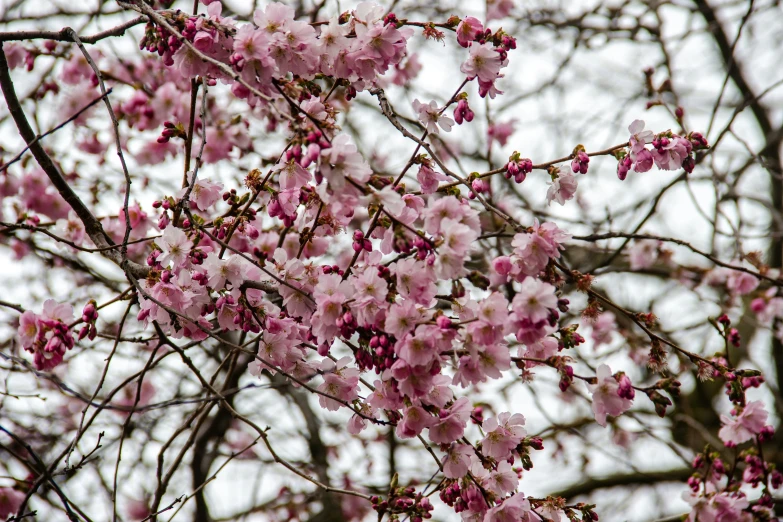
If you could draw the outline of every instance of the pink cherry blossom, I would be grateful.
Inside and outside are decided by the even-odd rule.
[[[26,496],[23,492],[7,487],[2,487],[0,490],[0,518],[4,519],[13,514],[16,514],[21,506]]]
[[[469,57],[461,66],[461,70],[470,79],[477,77],[480,81],[489,82],[494,82],[498,75],[503,64],[499,54],[494,49],[490,43],[483,44],[474,44],[470,46],[469,53]]]
[[[422,164],[419,169],[417,175],[417,179],[421,186],[422,193],[429,194],[436,192],[440,181],[444,181],[448,180],[448,177],[438,172],[427,165]]]
[[[367,181],[372,172],[347,134],[339,134],[332,141],[332,147],[322,151],[321,160],[321,171],[333,190],[341,190],[345,185],[347,176],[360,184]]]
[[[488,129],[488,135],[490,139],[498,142],[501,146],[505,146],[507,143],[509,138],[514,134],[517,120],[513,119],[505,122],[491,124]]]
[[[469,16],[462,19],[456,29],[457,40],[460,45],[465,48],[469,47],[476,37],[484,32],[484,28],[481,22],[474,17]]]
[[[510,14],[514,6],[514,0],[487,0],[487,20],[502,19]]]
[[[223,189],[223,183],[215,183],[207,179],[198,179],[193,187],[193,189],[190,194],[190,200],[198,210],[207,210],[219,199]],[[183,191],[180,195],[181,198],[187,189],[183,189]]]
[[[692,149],[691,143],[687,140],[678,136],[674,136],[671,138],[664,137],[653,141],[654,148],[652,153],[655,163],[660,169],[667,170],[675,170],[680,168]]]
[[[500,292],[493,292],[490,296],[480,302],[478,309],[478,317],[483,321],[494,326],[502,326],[506,322],[508,315],[508,310],[509,304],[507,299]]]
[[[169,226],[164,231],[162,237],[156,240],[156,244],[160,247],[161,254],[156,260],[164,267],[168,267],[172,262],[174,267],[182,265],[187,259],[191,251],[192,243],[185,232],[180,229],[173,226]]]
[[[417,99],[413,100],[413,107],[417,114],[419,120],[429,133],[434,134],[438,134],[440,128],[449,133],[454,123],[452,119],[442,114],[434,100],[425,105]]]
[[[550,183],[549,186],[546,197],[548,204],[555,201],[561,205],[565,205],[565,202],[573,198],[577,189],[578,183],[575,177],[569,172],[562,173]]]
[[[486,434],[482,442],[482,452],[487,456],[489,456],[499,461],[507,459],[513,451],[526,435],[526,430],[522,427],[525,423],[525,418],[520,414],[512,414],[508,412],[500,413],[497,417],[492,417],[484,421],[483,427]]]
[[[400,358],[404,360],[412,366],[428,365],[437,356],[432,339],[422,336],[412,336],[408,335],[401,341],[397,345],[396,350]]]
[[[520,286],[520,290],[515,296],[512,303],[512,310],[521,316],[526,317],[531,321],[536,322],[546,319],[549,315],[551,310],[556,309],[558,300],[555,294],[555,288],[551,285],[534,278],[530,277],[524,280]]]
[[[760,282],[758,278],[753,275],[746,272],[742,272],[737,270],[732,270],[727,279],[727,288],[733,293],[737,295],[746,295],[752,292],[758,287]]]
[[[297,162],[293,159],[288,161],[279,163],[277,167],[280,173],[279,178],[280,187],[285,190],[299,189],[310,181],[312,177],[309,171],[305,169]]]
[[[440,411],[439,419],[429,429],[429,439],[433,442],[440,444],[448,444],[462,437],[471,412],[471,407],[467,398],[459,398],[450,408]]]
[[[753,401],[748,403],[742,411],[737,415],[733,417],[724,414],[720,417],[723,425],[718,433],[719,436],[724,443],[735,445],[743,443],[749,440],[761,431],[764,426],[768,416],[763,403],[760,401]]]
[[[521,493],[517,493],[500,504],[488,510],[482,522],[531,522],[539,517],[532,514],[530,503]]]
[[[617,381],[611,373],[610,367],[602,363],[597,370],[597,384],[588,384],[588,388],[592,396],[592,406],[596,421],[600,425],[606,427],[606,415],[618,416],[631,408],[632,401],[620,395],[620,386]]]
[[[398,422],[395,432],[397,436],[403,439],[415,437],[421,433],[424,429],[429,427],[433,422],[435,418],[420,406],[412,406],[404,410],[402,421]]]
[[[471,457],[473,454],[473,449],[466,444],[452,443],[447,450],[442,461],[444,474],[447,478],[458,479],[464,477],[467,473],[470,467]]]
[[[642,240],[635,242],[633,246],[629,249],[629,255],[630,265],[632,270],[642,270],[652,267],[657,261],[660,248],[662,244],[660,241],[652,240]]]
[[[359,370],[354,368],[348,368],[349,358],[346,357],[339,360],[335,363],[328,359],[323,362],[321,368],[324,372],[323,378],[324,382],[318,387],[318,391],[349,403],[358,397]],[[337,411],[343,404],[325,395],[319,395],[319,402],[322,407],[332,411]]]
[[[244,280],[245,276],[245,272],[244,263],[240,257],[236,255],[231,255],[224,259],[220,259],[214,252],[210,252],[202,265],[207,269],[208,282],[209,286],[214,289],[220,289],[225,286],[226,282],[230,283],[234,288],[238,288]]]
[[[645,149],[645,145],[651,143],[654,135],[652,131],[644,130],[645,122],[639,119],[635,120],[629,125],[628,130],[631,135],[629,142],[632,154],[636,154]]]
[[[418,323],[423,320],[423,316],[412,300],[406,300],[399,304],[393,304],[389,309],[386,319],[384,329],[389,333],[400,339],[407,333],[413,331]]]

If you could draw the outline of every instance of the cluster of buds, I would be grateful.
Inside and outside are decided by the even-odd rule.
[[[34,363],[38,369],[49,370],[61,363],[66,350],[73,348],[74,344],[74,340],[69,330],[69,326],[58,320],[41,317],[36,317],[37,329],[37,333],[31,346],[25,346],[25,350],[34,354]]]
[[[739,347],[741,342],[741,337],[739,331],[735,328],[731,327],[731,321],[726,314],[722,314],[717,320],[711,322],[718,330],[722,337],[724,337],[725,341],[735,347]]]
[[[243,332],[259,333],[261,329],[252,312],[244,306],[240,305],[236,309],[236,315],[233,320],[234,324],[238,325]]]
[[[416,251],[416,256],[418,260],[425,260],[434,249],[433,243],[428,239],[417,236],[412,241],[402,228],[398,228],[395,232],[395,239],[393,243],[393,248],[395,252],[403,254],[410,254],[415,247]]]
[[[710,452],[705,450],[705,452],[696,455],[692,461],[693,475],[689,478],[687,482],[692,491],[698,492],[703,482],[718,482],[726,472],[726,468],[718,452]]]
[[[560,334],[558,345],[558,350],[574,348],[585,342],[585,338],[576,331],[579,325],[577,324],[573,324],[560,329],[558,333]]]
[[[588,170],[588,166],[590,159],[583,145],[578,145],[574,150],[573,155],[574,157],[571,163],[571,170],[575,173],[586,174]]]
[[[539,437],[527,437],[522,440],[516,448],[516,451],[520,458],[523,469],[528,471],[533,468],[533,463],[530,454],[530,449],[540,451],[544,449],[543,439]]]
[[[356,230],[353,234],[353,250],[358,253],[364,250],[368,252],[372,252],[372,244],[370,240],[366,238],[361,230]]]
[[[648,397],[653,404],[657,415],[663,418],[665,415],[667,408],[672,405],[672,401],[668,398],[656,390],[653,389],[646,392]]]
[[[348,340],[358,328],[358,324],[353,314],[350,310],[346,309],[344,313],[335,320],[335,324],[340,330],[341,335]]]
[[[574,376],[574,372],[573,367],[568,364],[570,358],[563,356],[553,356],[546,360],[548,364],[557,370],[560,375],[559,387],[562,392],[566,392],[573,382]],[[518,365],[523,364],[522,360]]]
[[[477,177],[472,180],[471,185],[472,191],[468,195],[468,199],[474,199],[480,194],[489,192],[489,183],[481,178]]]
[[[82,320],[85,324],[80,330],[78,337],[79,341],[87,337],[91,340],[94,340],[97,334],[95,323],[98,317],[97,306],[95,300],[90,300],[84,307],[82,315]]]
[[[157,142],[162,144],[169,142],[173,138],[187,139],[187,134],[182,124],[180,123],[174,123],[170,121],[165,121],[163,124],[164,128],[160,136],[158,137]]]
[[[203,272],[199,272],[197,271],[192,274],[192,280],[196,282],[201,286],[206,286],[208,283],[209,278],[207,274]]]
[[[564,511],[568,520],[573,521],[582,520],[582,522],[594,522],[599,520],[599,516],[594,510],[596,506],[595,504],[578,503],[574,506],[568,506],[564,507]]]
[[[527,174],[531,172],[533,167],[533,164],[531,160],[527,158],[520,158],[520,153],[515,151],[509,158],[509,161],[506,166],[505,178],[510,179],[513,177],[516,183],[522,183],[526,178]]]
[[[157,249],[151,251],[146,260],[147,265],[155,269],[161,270],[161,266],[156,259],[160,256],[162,252]]]
[[[223,193],[222,196],[223,201],[224,201],[230,205],[234,206],[238,206],[240,203],[240,198],[237,197],[237,193],[236,189],[232,189]]]
[[[337,265],[325,265],[321,267],[324,274],[330,274],[334,273],[339,275],[342,276],[344,275],[344,271]]]
[[[463,92],[456,97],[458,101],[453,114],[455,122],[459,125],[462,125],[464,121],[471,122],[473,121],[475,115],[468,105],[467,93]]]
[[[416,493],[414,487],[396,487],[397,475],[392,480],[392,486],[388,497],[385,501],[376,496],[371,497],[371,502],[375,511],[378,512],[380,519],[385,513],[389,513],[393,516],[402,514],[406,515],[411,522],[423,522],[423,520],[432,518],[432,512],[434,508],[429,499],[420,493]]]
[[[279,200],[278,194],[273,194],[272,198],[267,206],[267,210],[270,217],[277,217],[282,220],[285,227],[292,227],[297,216],[297,214],[290,215],[286,214],[283,206]]]
[[[193,43],[195,47],[204,50],[206,40],[212,40],[219,30],[225,33],[225,28],[221,28],[207,18],[191,16],[178,10],[173,12],[163,10],[160,14],[166,18],[168,23],[180,33],[184,39]],[[161,26],[150,21],[146,26],[145,33],[140,42],[139,49],[158,54],[162,57],[166,66],[173,66],[173,54],[183,45],[183,41],[177,36]]]
[[[293,159],[305,169],[318,160],[321,150],[330,148],[331,146],[325,139],[321,130],[314,130],[307,135],[305,139],[305,148],[300,144],[296,144],[286,151],[286,160],[289,161]]]
[[[394,343],[392,338],[385,334],[379,333],[371,337],[368,344],[371,351],[366,353],[372,353],[372,363],[366,367],[374,367],[376,373],[380,374],[384,370],[390,368],[396,360],[396,355],[394,351]]]
[[[455,481],[450,483],[441,489],[439,495],[440,499],[447,505],[454,508],[456,504],[461,501],[461,492],[460,487],[458,482]]]
[[[194,265],[201,265],[207,257],[207,253],[202,250],[193,248],[191,251],[189,256],[190,262]]]
[[[628,173],[633,166],[633,162],[631,156],[625,150],[615,151],[615,155],[618,160],[617,173],[618,179],[622,181],[626,179]]]

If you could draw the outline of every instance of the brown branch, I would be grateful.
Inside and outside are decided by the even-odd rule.
[[[630,474],[616,474],[600,478],[588,479],[582,482],[568,487],[558,492],[552,494],[552,496],[561,497],[569,499],[579,496],[588,495],[597,490],[619,487],[654,485],[665,482],[684,482],[691,474],[693,470],[686,468],[672,470],[651,472],[642,472]]]
[[[70,34],[71,28],[65,28],[59,31],[29,31],[7,32],[0,32],[0,42],[11,41],[21,41],[38,39],[42,39],[66,42],[72,42],[73,40]],[[79,37],[82,42],[88,44],[94,44],[106,38],[120,36],[124,35],[127,29],[147,22],[148,18],[145,16],[139,16],[116,27],[89,36]]]
[[[0,41],[0,84],[10,113],[15,122],[20,134],[27,144],[36,160],[60,194],[81,220],[89,237],[98,248],[107,250],[101,250],[102,255],[138,278],[144,278],[149,272],[148,268],[123,258],[119,251],[105,248],[115,244],[105,232],[100,222],[92,213],[70,186],[58,167],[36,139],[36,135],[28,122],[15,91],[13,82],[10,76],[8,63]]]

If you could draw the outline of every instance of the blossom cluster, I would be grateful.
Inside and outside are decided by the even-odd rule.
[[[518,370],[525,379],[535,370],[553,369],[563,392],[584,381],[596,423],[604,427],[633,407],[637,390],[646,395],[662,417],[671,401],[659,392],[676,395],[680,382],[666,378],[647,388],[635,387],[627,374],[601,363],[591,377],[575,375],[569,351],[586,341],[568,319],[572,304],[564,295],[568,277],[586,294],[592,277],[573,273],[562,265],[561,253],[572,236],[553,223],[534,220],[529,228],[512,222],[507,251],[489,255],[484,272],[474,268],[485,225],[481,212],[493,210],[479,196],[489,192],[491,174],[471,176],[462,189],[442,190],[441,182],[453,179],[431,151],[412,157],[420,192],[372,169],[355,142],[337,123],[343,103],[384,83],[383,75],[394,70],[394,83],[410,80],[418,67],[406,49],[414,29],[370,1],[318,25],[296,20],[294,9],[276,2],[254,12],[253,23],[240,24],[222,14],[222,3],[212,1],[205,16],[158,10],[165,24],[150,18],[141,47],[159,56],[137,64],[139,77],[155,88],[137,91],[117,108],[119,118],[131,129],[158,135],[132,154],[139,165],[160,164],[200,131],[207,138],[197,168],[253,151],[246,120],[213,103],[198,116],[190,110],[189,89],[222,83],[273,131],[285,121],[286,145],[266,171],[250,170],[239,192],[194,167],[186,172],[183,188],[161,196],[147,212],[134,202],[102,219],[103,232],[117,244],[127,241],[122,255],[145,266],[147,275],[136,284],[139,324],[172,338],[198,341],[236,331],[253,338],[258,351],[247,369],[252,376],[280,375],[316,394],[322,409],[347,413],[347,431],[356,436],[373,424],[393,426],[398,439],[420,438],[433,447],[444,476],[439,497],[466,521],[534,520],[573,515],[575,508],[527,497],[518,489],[523,472],[532,468],[532,452],[543,450],[543,439],[528,434],[523,413],[501,412],[485,419],[469,398],[474,388]],[[463,85],[475,79],[480,97],[495,98],[515,40],[501,30],[493,32],[473,16],[446,22],[468,54],[460,69],[465,81],[446,103],[413,101],[412,108],[427,137],[474,120]],[[77,322],[69,305],[47,299],[40,314],[27,310],[19,318],[18,337],[39,370],[54,370],[76,342],[96,340],[99,304],[89,301]],[[56,236],[73,248],[92,245],[83,222],[48,184],[44,171],[32,169],[20,179],[5,174],[0,185],[0,196],[17,198],[25,210],[19,222],[33,228],[41,224],[39,213],[54,220]],[[701,134],[651,133],[639,119],[631,123],[629,143],[615,151],[620,180],[630,171],[694,169],[694,152],[708,146]],[[769,439],[768,415],[759,401],[745,401],[744,391],[763,382],[757,374],[735,372],[718,358],[702,361],[715,378],[724,379],[735,410],[723,417],[719,436],[728,447]],[[545,199],[564,205],[577,191],[577,176],[588,173],[591,156],[581,144],[572,151],[569,167],[539,166],[515,152],[498,172],[520,184],[536,168],[547,168],[551,181]],[[696,516],[714,520],[768,506],[764,502],[751,506],[741,493],[719,482],[717,457],[690,498]],[[374,498],[374,510],[420,520],[431,516],[431,502],[410,487],[392,487],[387,499]],[[90,66],[75,55],[60,72],[64,84],[74,86],[72,108],[94,96],[96,79]],[[582,315],[590,321],[595,345],[610,344],[617,327],[615,314],[601,311],[592,294]],[[741,296],[753,293],[760,283],[754,275],[726,268],[704,278]],[[755,452],[744,453],[746,484],[778,487],[783,479]],[[661,242],[647,239],[630,247],[630,268],[641,271],[666,258]],[[783,299],[770,290],[752,300],[751,310],[769,322],[783,315]],[[81,151],[99,156],[108,150],[94,132],[78,144]],[[503,147],[513,133],[514,122],[490,127],[490,138]],[[147,403],[156,391],[149,383],[132,401],[128,396],[115,404],[128,407]],[[731,346],[740,344],[739,332],[720,317],[718,331]],[[660,342],[651,336],[650,368],[666,364]],[[340,102],[321,90],[330,84],[343,90]],[[504,1],[492,3],[498,17],[511,7]],[[118,68],[111,75],[129,83],[133,77]],[[583,519],[595,519],[590,507],[581,506]],[[426,24],[425,35],[440,35],[434,24]],[[1,488],[0,500],[16,498]],[[640,313],[632,319],[653,322]]]

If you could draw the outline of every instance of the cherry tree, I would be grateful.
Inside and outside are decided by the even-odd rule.
[[[342,520],[589,521],[618,516],[642,520],[774,521],[783,478],[777,419],[783,410],[783,333],[781,117],[765,100],[779,100],[783,79],[755,73],[783,18],[774,2],[611,2],[554,6],[546,2],[373,3],[116,0],[89,7],[19,1],[2,4],[0,80],[6,108],[0,115],[0,240],[5,294],[0,302],[0,517],[16,520]]]

